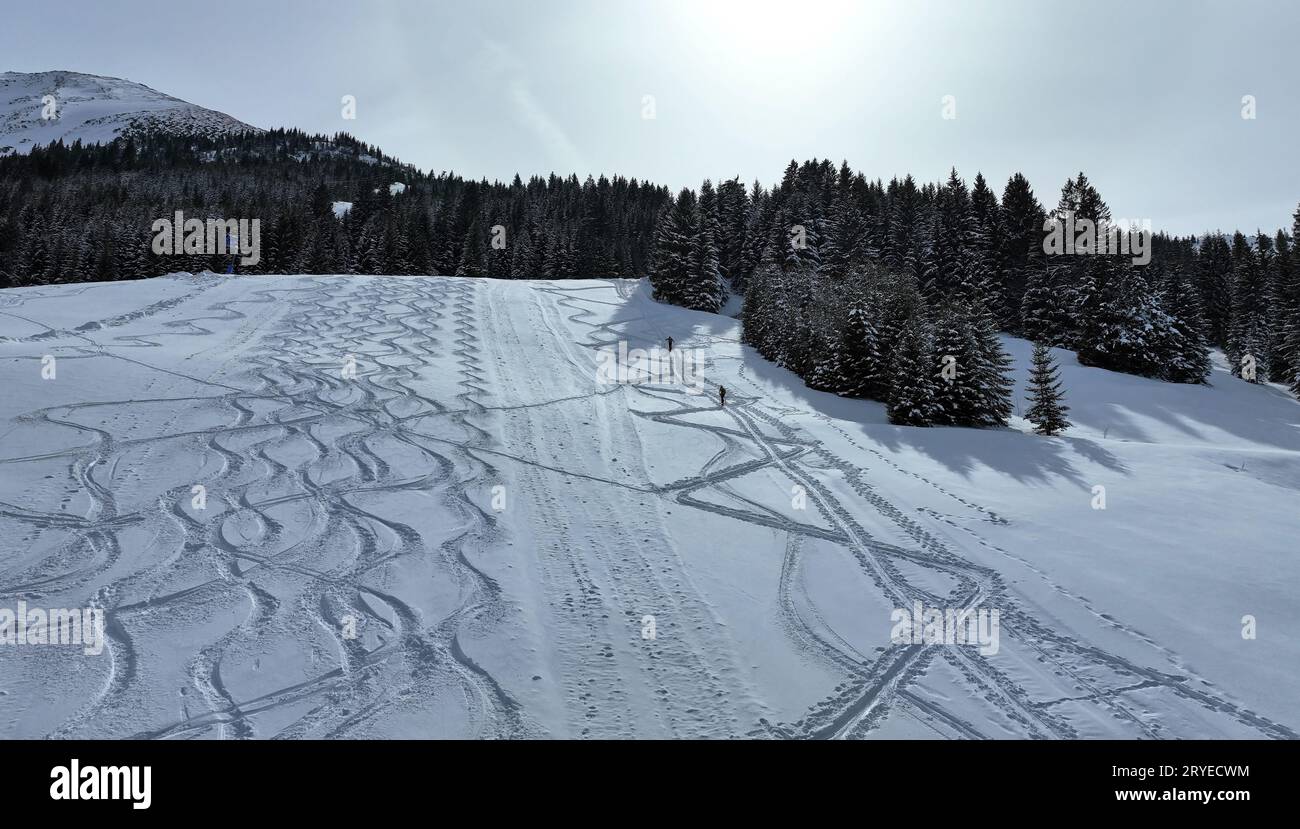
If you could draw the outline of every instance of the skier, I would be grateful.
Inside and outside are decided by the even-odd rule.
[[[668,350],[671,354],[673,348],[673,344],[674,340],[670,335],[667,339],[667,344]]]
[[[725,407],[726,390],[724,386],[719,386],[720,407]]]
[[[233,275],[235,267],[235,253],[238,248],[237,242],[232,241],[231,234],[227,231],[225,236],[226,248],[228,255],[225,272],[228,275]]]

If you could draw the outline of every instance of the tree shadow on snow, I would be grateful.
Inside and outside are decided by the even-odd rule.
[[[1088,465],[1100,466],[1113,473],[1128,474],[1128,469],[1119,458],[1098,443],[1084,438],[1059,437],[1048,438],[1008,429],[979,429],[948,427],[921,428],[889,426],[865,428],[863,432],[869,438],[895,452],[913,451],[928,458],[966,479],[980,466],[1010,477],[1021,483],[1045,482],[1054,477],[1064,478],[1079,486],[1090,487],[1097,482],[1091,470],[1081,470],[1075,463],[1080,459]]]

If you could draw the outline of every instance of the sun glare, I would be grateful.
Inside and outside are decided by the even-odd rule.
[[[684,24],[729,53],[757,56],[776,53],[809,54],[824,44],[827,31],[840,27],[849,19],[857,17],[869,8],[865,3],[848,0],[803,0],[794,4],[783,0],[704,0],[679,7]]]

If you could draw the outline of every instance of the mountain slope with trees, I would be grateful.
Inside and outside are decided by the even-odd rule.
[[[104,145],[52,144],[0,160],[0,287],[139,278],[177,271],[227,270],[273,274],[434,274],[501,278],[650,277],[657,299],[697,310],[717,311],[732,292],[746,295],[744,339],[816,388],[892,401],[909,423],[977,425],[1004,424],[1010,411],[995,333],[1000,331],[1076,352],[1082,364],[1186,384],[1206,381],[1211,348],[1223,349],[1241,379],[1287,383],[1300,393],[1300,264],[1294,241],[1300,230],[1300,209],[1289,232],[1149,238],[1150,262],[1136,265],[1129,253],[1047,254],[1043,242],[1050,228],[1086,219],[1123,237],[1101,195],[1083,173],[1068,179],[1053,210],[1044,207],[1023,175],[1011,175],[999,196],[981,174],[969,186],[954,169],[944,182],[919,184],[911,175],[884,183],[827,160],[790,163],[772,189],[735,178],[672,194],[662,186],[620,177],[516,177],[509,183],[466,180],[452,173],[422,173],[347,135],[313,136],[292,129],[216,137],[134,134]],[[259,219],[262,261],[245,269],[230,255],[154,255],[152,222],[179,211],[190,217]]]

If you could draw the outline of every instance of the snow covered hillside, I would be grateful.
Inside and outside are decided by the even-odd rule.
[[[103,608],[108,623],[102,655],[65,645],[0,644],[0,737],[513,737],[1295,738],[1300,735],[1300,509],[1300,404],[1280,391],[1213,373],[1213,387],[1176,386],[1079,366],[1058,350],[1074,428],[1055,440],[1014,430],[914,429],[887,424],[882,405],[817,393],[739,344],[737,320],[656,304],[641,281],[536,282],[416,277],[179,277],[0,290],[0,607]],[[891,643],[891,612],[922,606],[1000,611],[1000,638],[995,654],[964,645]],[[699,395],[683,383],[601,383],[602,348],[652,348],[668,338],[700,368]],[[1008,339],[1023,385],[1030,345]],[[1242,637],[1244,616],[1254,617],[1255,638]]]
[[[120,79],[72,72],[53,71],[37,73],[0,72],[0,154],[29,152],[33,146],[51,143],[59,139],[65,142],[105,143],[129,131],[158,131],[181,135],[221,136],[259,130],[222,113],[200,107],[158,92],[144,85]],[[47,108],[47,95],[53,99],[53,109]]]

